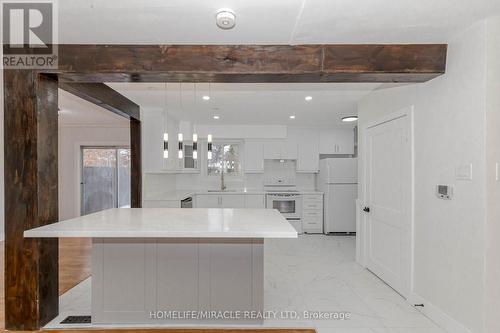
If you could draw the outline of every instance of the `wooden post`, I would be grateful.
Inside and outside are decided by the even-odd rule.
[[[22,70],[4,70],[4,89],[5,93],[4,116],[5,164],[4,169],[5,185],[5,327],[10,330],[36,330],[58,314],[58,239],[24,239],[23,234],[24,230],[56,222],[58,217],[58,179],[57,172],[58,132],[57,125],[58,85],[56,77],[37,75],[36,71]]]
[[[142,207],[142,181],[141,158],[141,123],[138,119],[130,118],[130,133],[131,155],[131,208],[138,208]]]

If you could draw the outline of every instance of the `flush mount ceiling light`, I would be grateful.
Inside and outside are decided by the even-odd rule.
[[[226,8],[221,8],[223,9],[219,9],[216,13],[216,23],[218,27],[224,30],[228,30],[233,28],[235,25],[235,14],[233,10]]]
[[[311,101],[312,100],[312,96],[306,96],[305,99],[307,101]]]
[[[288,117],[291,119],[295,119],[295,115],[292,115]]]
[[[347,116],[342,118],[342,122],[353,122],[358,120],[358,116],[353,115],[351,116]]]
[[[210,100],[210,96],[206,95],[205,95],[201,98],[206,101]]]
[[[213,118],[214,119],[218,120],[219,118],[220,120],[220,116],[216,115],[214,115]]]

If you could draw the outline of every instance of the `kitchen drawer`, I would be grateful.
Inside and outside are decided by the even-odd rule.
[[[303,209],[306,210],[320,210],[320,212],[323,208],[323,202],[321,201],[304,201],[303,204]]]
[[[322,225],[323,223],[323,215],[321,211],[309,211],[305,210],[304,212],[303,210],[303,216],[302,220],[304,225]]]
[[[322,202],[323,200],[323,195],[317,194],[304,194],[303,197],[303,201],[306,202]]]

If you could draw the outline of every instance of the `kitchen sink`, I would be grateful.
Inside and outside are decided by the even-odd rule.
[[[217,193],[232,192],[237,192],[237,190],[208,190],[207,192]]]

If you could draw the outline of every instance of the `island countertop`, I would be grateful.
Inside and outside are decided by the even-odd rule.
[[[59,222],[25,231],[23,237],[34,238],[54,238],[77,237],[102,238],[296,238],[298,234],[295,230],[277,210],[267,209],[213,209],[195,208],[191,209],[173,208],[115,208]]]

